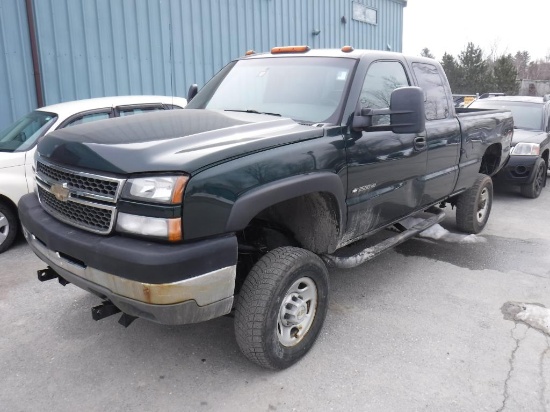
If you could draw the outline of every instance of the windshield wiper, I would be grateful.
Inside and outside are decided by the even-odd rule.
[[[252,109],[243,110],[235,109],[226,109],[223,111],[241,112],[248,113],[261,114],[275,116],[281,117],[281,114],[275,113],[266,112],[262,112]]]

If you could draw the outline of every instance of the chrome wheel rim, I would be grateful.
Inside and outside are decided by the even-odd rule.
[[[8,237],[10,229],[8,220],[6,216],[2,213],[0,211],[0,245],[2,245]]]
[[[479,198],[477,214],[476,214],[478,223],[482,223],[483,222],[487,214],[489,205],[489,192],[487,188],[483,188]]]
[[[277,320],[277,335],[280,343],[284,346],[290,347],[296,345],[302,340],[309,330],[315,317],[317,306],[317,288],[313,280],[307,277],[303,277],[294,282],[287,292],[281,303]]]

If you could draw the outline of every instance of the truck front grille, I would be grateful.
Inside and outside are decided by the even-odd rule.
[[[99,233],[109,233],[114,214],[114,210],[104,209],[93,206],[77,203],[70,201],[64,202],[57,200],[55,196],[38,185],[38,192],[40,201],[45,210],[56,217],[65,222],[83,229]]]
[[[114,198],[117,193],[118,185],[118,181],[109,181],[99,178],[90,177],[85,175],[79,175],[38,162],[37,165],[37,173],[46,177],[52,181],[57,182],[66,182],[69,187],[93,193],[109,196]]]
[[[39,159],[36,168],[36,179],[39,199],[43,209],[56,218],[66,223],[84,230],[101,234],[107,234],[111,232],[116,218],[116,205],[124,180],[111,177],[101,176],[69,169],[52,164]]]

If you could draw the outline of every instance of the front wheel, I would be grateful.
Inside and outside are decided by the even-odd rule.
[[[534,199],[539,197],[545,184],[546,184],[547,170],[546,162],[542,158],[538,158],[535,163],[533,170],[534,178],[533,176],[533,181],[529,184],[521,186],[521,192],[524,197],[530,198]]]
[[[0,203],[0,253],[1,253],[8,249],[11,245],[15,239],[18,231],[18,220],[14,210],[4,203]]]
[[[484,228],[488,220],[492,206],[493,196],[493,183],[489,176],[482,174],[478,174],[473,186],[458,196],[456,205],[457,209],[456,214],[456,222],[459,229],[464,232],[474,234],[481,232]]]
[[[329,287],[328,272],[324,263],[318,256],[306,250],[294,247],[283,247],[272,250],[262,257],[254,266],[242,285],[236,305],[235,320],[235,333],[238,344],[243,354],[250,360],[263,367],[274,369],[283,369],[289,367],[305,355],[313,345],[319,334],[327,312]]]

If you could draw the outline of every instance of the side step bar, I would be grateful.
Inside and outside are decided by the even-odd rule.
[[[324,255],[320,256],[328,267],[337,268],[352,268],[360,265],[367,261],[372,259],[379,255],[383,252],[390,249],[427,229],[432,226],[438,223],[445,217],[445,213],[440,209],[430,209],[428,213],[434,213],[434,216],[425,219],[409,229],[406,230],[371,247],[369,247],[356,254],[351,256]],[[396,227],[402,227],[401,223],[396,223]]]

